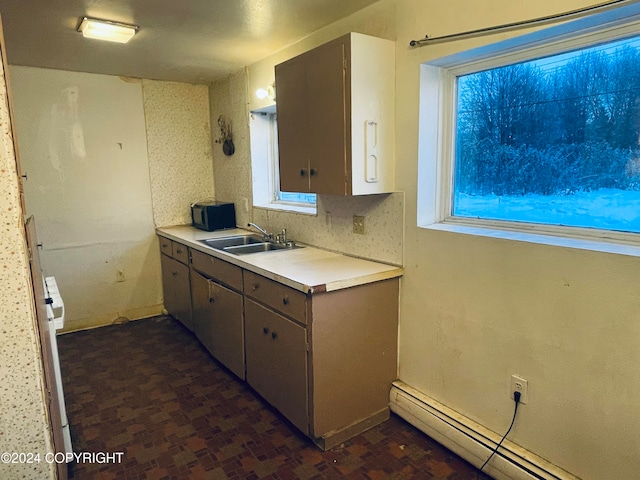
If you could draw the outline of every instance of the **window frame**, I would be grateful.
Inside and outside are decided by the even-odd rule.
[[[564,53],[603,43],[640,35],[640,6],[636,4],[592,16],[511,39],[423,63],[420,67],[418,194],[418,208],[417,223],[418,227],[535,242],[609,251],[616,248],[594,245],[600,242],[609,242],[640,247],[640,234],[590,228],[451,216],[455,162],[456,102],[456,80],[458,76],[556,54]],[[639,249],[631,254],[640,256]]]

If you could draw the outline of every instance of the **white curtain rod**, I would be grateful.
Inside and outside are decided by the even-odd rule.
[[[411,40],[409,44],[412,47],[417,47],[454,40],[464,39],[501,32],[513,30],[524,27],[543,25],[585,16],[598,11],[608,10],[625,3],[634,3],[639,0],[614,0],[592,6],[574,10],[554,15],[489,27],[463,32],[436,37],[429,37],[427,34],[424,39],[416,40]]]

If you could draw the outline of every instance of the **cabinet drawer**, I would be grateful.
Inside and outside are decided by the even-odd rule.
[[[191,261],[193,268],[206,275],[239,291],[242,291],[243,282],[242,281],[242,269],[225,261],[198,251],[193,250]]]
[[[173,258],[177,260],[186,265],[190,264],[189,263],[189,252],[188,247],[179,243],[172,241],[172,254]]]
[[[173,255],[172,248],[172,244],[171,240],[168,239],[163,237],[159,237],[160,245],[161,252],[170,257],[174,256]]]
[[[306,307],[306,294],[288,287],[251,272],[245,270],[244,275],[244,291],[246,295],[259,301],[305,325],[307,324]]]

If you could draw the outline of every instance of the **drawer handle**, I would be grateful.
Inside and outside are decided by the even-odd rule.
[[[215,301],[213,296],[210,296],[209,298],[209,302],[212,303]]]
[[[175,276],[179,275],[178,274],[178,272],[176,271],[172,271],[172,275]]]
[[[259,284],[253,284],[252,286],[252,290],[255,291],[259,288]]]
[[[277,338],[277,334],[276,332],[272,332],[271,335],[272,339],[276,339]]]
[[[289,300],[288,296],[284,296],[282,300],[282,301],[284,305],[288,305],[289,304]]]
[[[263,327],[263,332],[266,336],[269,332],[269,329],[267,327]]]
[[[170,245],[165,243],[163,243],[162,246],[164,248],[169,248]]]
[[[182,249],[181,248],[177,248],[177,252],[178,254],[182,253]]]

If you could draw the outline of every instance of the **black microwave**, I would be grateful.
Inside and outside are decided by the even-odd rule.
[[[212,201],[202,201],[191,204],[192,225],[197,228],[208,231],[236,228],[236,221],[234,203],[227,203]]]

